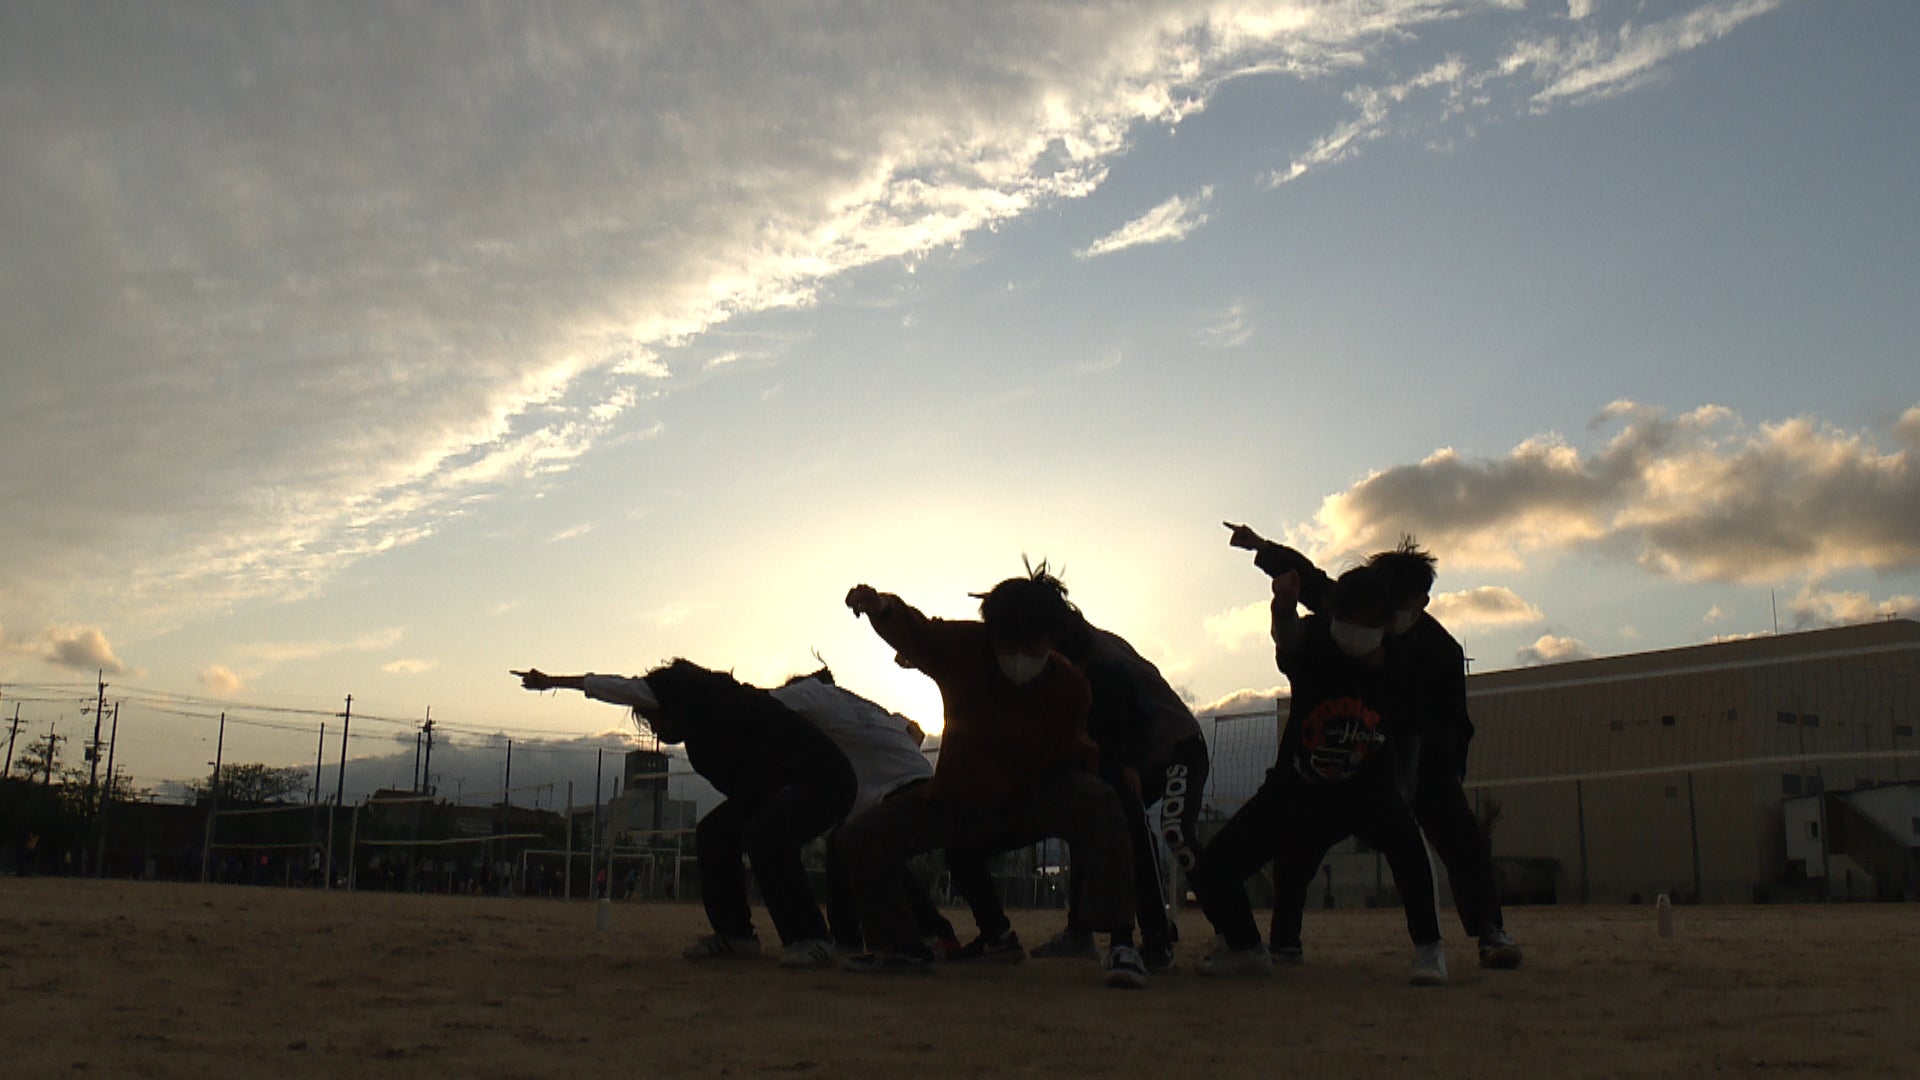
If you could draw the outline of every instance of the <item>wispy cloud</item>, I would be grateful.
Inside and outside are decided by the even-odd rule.
[[[591,534],[593,527],[591,523],[581,523],[565,529],[552,535],[547,539],[547,543],[562,543]]]
[[[1671,58],[1721,39],[1742,24],[1779,8],[1783,0],[1725,0],[1642,25],[1628,20],[1610,33],[1594,27],[1567,37],[1542,37],[1523,42],[1501,63],[1507,74],[1529,68],[1544,85],[1531,98],[1537,109],[1563,100],[1577,103],[1590,102],[1630,90],[1657,74]],[[1584,4],[1575,18],[1584,22],[1593,16],[1591,4]]]
[[[412,675],[421,674],[430,671],[436,666],[433,662],[414,658],[407,658],[392,661],[381,665],[380,671],[390,674]]]
[[[1237,301],[1204,325],[1196,333],[1196,338],[1203,346],[1211,348],[1237,348],[1246,344],[1252,338],[1253,328],[1246,304]]]
[[[37,510],[0,517],[0,619],[139,620],[150,629],[247,601],[308,596],[348,566],[432,535],[482,493],[551,481],[596,448],[662,428],[644,412],[682,382],[661,356],[742,315],[815,303],[825,284],[850,270],[957,246],[975,233],[1097,189],[1143,128],[1178,125],[1227,82],[1258,71],[1351,82],[1357,118],[1300,159],[1329,163],[1391,127],[1393,111],[1436,94],[1444,117],[1494,62],[1393,69],[1424,27],[1482,18],[1498,41],[1517,33],[1510,4],[1477,0],[1366,0],[1321,4],[928,7],[881,20],[855,9],[689,5],[571,7],[562,15],[476,0],[470,19],[385,19],[361,6],[186,8],[156,20],[70,5],[21,13],[0,37],[0,247],[35,253],[32,273],[0,274],[0,360],[12,409],[0,430],[0,504]],[[1568,40],[1523,42],[1500,52],[1543,102],[1592,99],[1772,6],[1719,3],[1627,33],[1584,9]],[[1204,222],[1211,189],[1170,200],[1087,248],[1087,256],[1180,239]],[[114,438],[72,439],[110,414]]]
[[[1212,199],[1212,187],[1204,187],[1192,200],[1176,195],[1096,241],[1077,253],[1082,258],[1092,258],[1140,246],[1177,242],[1184,239],[1209,219],[1203,208]]]

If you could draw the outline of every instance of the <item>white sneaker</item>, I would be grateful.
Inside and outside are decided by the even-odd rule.
[[[1262,943],[1246,949],[1237,950],[1229,948],[1224,937],[1216,935],[1212,950],[1200,963],[1197,970],[1200,975],[1214,977],[1265,977],[1272,975],[1272,961],[1266,945]]]
[[[1102,963],[1105,973],[1105,985],[1110,988],[1125,989],[1143,989],[1147,984],[1148,972],[1143,958],[1135,947],[1127,945],[1114,945],[1108,949]]]
[[[834,943],[827,939],[802,939],[784,947],[778,962],[781,967],[793,969],[831,969],[838,966],[839,960]]]
[[[1418,986],[1441,986],[1447,984],[1448,978],[1445,952],[1438,942],[1417,946],[1413,962],[1412,984]]]

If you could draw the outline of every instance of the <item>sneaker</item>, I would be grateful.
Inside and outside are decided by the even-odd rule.
[[[1447,984],[1448,978],[1445,954],[1441,944],[1435,943],[1417,946],[1413,962],[1412,984],[1418,986],[1441,986]]]
[[[843,970],[854,973],[887,975],[896,974],[934,974],[934,962],[931,955],[910,954],[894,950],[880,949],[848,957],[842,964]]]
[[[1480,965],[1484,968],[1511,970],[1520,967],[1523,959],[1521,949],[1504,929],[1494,928],[1481,936],[1479,942]]]
[[[1174,949],[1170,943],[1158,943],[1151,942],[1143,944],[1139,950],[1148,970],[1154,973],[1161,973],[1172,969],[1175,965]]]
[[[934,937],[926,939],[925,943],[937,961],[944,962],[953,959],[955,955],[966,948],[956,937]]]
[[[1272,962],[1265,944],[1258,944],[1246,949],[1230,949],[1224,937],[1216,936],[1212,951],[1199,963],[1198,972],[1201,976],[1218,977],[1262,977],[1272,975]]]
[[[1140,952],[1131,945],[1114,945],[1108,949],[1102,962],[1106,987],[1120,989],[1143,989],[1147,984],[1148,970]]]
[[[1302,945],[1297,944],[1282,946],[1269,946],[1269,953],[1273,963],[1290,966],[1298,966],[1304,963],[1304,951]]]
[[[942,959],[948,962],[978,962],[1018,964],[1028,956],[1016,933],[1010,930],[993,938],[983,934],[979,935],[970,943],[944,955]]]
[[[1099,959],[1100,954],[1091,933],[1068,929],[1064,929],[1031,951],[1031,955],[1036,959]]]
[[[681,951],[683,958],[693,961],[719,961],[757,959],[761,956],[758,937],[731,938],[716,934],[702,937]]]
[[[780,967],[795,969],[830,969],[837,966],[838,961],[837,952],[833,941],[815,938],[797,941],[784,947],[779,960]]]

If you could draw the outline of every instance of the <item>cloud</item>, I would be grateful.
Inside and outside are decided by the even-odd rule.
[[[203,689],[216,696],[230,697],[245,690],[245,682],[230,669],[223,665],[215,663],[203,668],[199,675],[199,682]]]
[[[1717,603],[1711,607],[1702,618],[1702,622],[1708,624],[1712,624],[1725,621],[1727,616]]]
[[[1113,348],[1098,358],[1076,364],[1074,369],[1076,374],[1084,376],[1104,373],[1120,366],[1125,360],[1124,352]]]
[[[1562,105],[1586,105],[1628,92],[1660,77],[1675,58],[1720,40],[1742,25],[1779,8],[1784,0],[1713,0],[1652,22],[1637,21],[1638,12],[1626,8],[1604,24],[1591,0],[1569,0],[1567,26],[1539,32],[1531,22],[1494,58],[1450,55],[1401,79],[1394,76],[1402,51],[1383,47],[1365,50],[1350,63],[1356,83],[1344,93],[1354,113],[1264,178],[1268,186],[1278,188],[1316,169],[1351,159],[1372,141],[1395,135],[1422,135],[1428,145],[1446,145],[1451,139],[1433,135],[1434,131],[1471,136],[1479,124],[1512,111],[1540,114]],[[1469,14],[1464,8],[1447,12],[1448,16]],[[1496,20],[1499,10],[1483,13]]]
[[[1253,328],[1245,303],[1236,302],[1196,332],[1195,336],[1201,345],[1211,348],[1236,348],[1244,345],[1252,338]]]
[[[1191,201],[1176,195],[1098,240],[1076,254],[1082,258],[1091,258],[1145,245],[1177,242],[1184,239],[1209,219],[1202,209],[1212,199],[1212,187],[1205,187]]]
[[[1484,586],[1464,591],[1436,594],[1427,609],[1437,620],[1450,627],[1460,626],[1521,624],[1539,622],[1543,617],[1539,609],[1507,588],[1499,586]]]
[[[34,645],[34,654],[40,659],[53,665],[89,672],[102,671],[112,674],[122,673],[127,669],[115,655],[112,645],[101,631],[92,627],[55,627],[46,631]]]
[[[1891,618],[1920,618],[1920,597],[1901,595],[1879,600],[1860,592],[1819,590],[1810,586],[1803,589],[1788,602],[1787,609],[1793,630],[1804,630],[1857,624]]]
[[[1239,652],[1253,641],[1265,642],[1269,640],[1271,622],[1270,605],[1264,601],[1235,608],[1226,612],[1206,617],[1202,626],[1208,636],[1229,652]]]
[[[1279,700],[1290,692],[1285,685],[1263,689],[1246,689],[1238,690],[1196,707],[1194,711],[1197,716],[1220,716],[1251,712],[1272,712]]]
[[[369,632],[358,637],[345,640],[324,639],[286,642],[254,642],[236,647],[233,651],[235,656],[259,668],[268,669],[287,663],[305,661],[347,653],[380,651],[393,648],[406,636],[403,628],[394,627]]]
[[[1228,81],[1259,72],[1366,83],[1348,91],[1360,118],[1302,159],[1329,162],[1389,128],[1388,114],[1431,99],[1451,116],[1493,62],[1400,65],[1425,28],[1471,19],[1503,42],[1516,31],[1510,4],[1472,0],[1361,0],[1324,4],[929,5],[878,20],[857,7],[577,4],[558,12],[475,0],[466,19],[418,20],[353,6],[184,8],[159,19],[66,5],[11,17],[0,40],[0,248],[35,254],[0,266],[1,354],[10,411],[0,431],[0,503],[35,511],[0,517],[0,619],[85,617],[157,630],[241,603],[309,596],[351,565],[430,536],[479,494],[553,481],[596,449],[660,427],[655,412],[687,382],[660,357],[741,315],[814,304],[828,282],[854,269],[956,247],[979,232],[1096,190],[1143,129],[1177,126]],[[1700,19],[1505,50],[1512,78],[1551,100],[1584,100],[1727,29],[1766,6],[1717,4]],[[1208,190],[1160,205],[1087,251],[1175,240],[1204,221]],[[74,440],[110,415],[115,437]]]
[[[436,666],[433,662],[416,659],[400,659],[381,665],[380,670],[385,673],[406,675],[421,674],[431,670]]]
[[[593,528],[592,523],[583,523],[565,529],[548,537],[547,543],[561,543],[582,537],[591,533]]]
[[[1516,651],[1516,662],[1522,666],[1535,666],[1589,659],[1595,655],[1585,644],[1575,638],[1544,634],[1531,645]]]
[[[1291,532],[1291,538],[1332,555],[1362,553],[1391,545],[1402,532],[1411,532],[1449,564],[1518,568],[1534,557],[1575,553],[1633,562],[1651,573],[1692,581],[1765,582],[1793,576],[1814,580],[1841,570],[1909,571],[1920,564],[1920,450],[1880,451],[1867,432],[1843,430],[1803,417],[1750,427],[1728,409],[1709,406],[1678,416],[1625,401],[1603,409],[1591,430],[1618,429],[1586,453],[1553,434],[1531,438],[1501,458],[1473,460],[1443,448],[1417,464],[1389,467],[1324,500],[1312,521]]]
[[[1533,97],[1534,106],[1543,108],[1559,100],[1589,102],[1629,91],[1655,75],[1667,60],[1720,39],[1744,23],[1779,8],[1783,0],[1725,0],[1642,25],[1627,21],[1616,30],[1586,29],[1566,38],[1542,37],[1523,42],[1503,61],[1502,68],[1509,73],[1528,68],[1544,85]],[[1583,21],[1593,13],[1589,3],[1572,16]]]

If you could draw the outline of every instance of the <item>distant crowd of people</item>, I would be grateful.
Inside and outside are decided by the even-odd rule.
[[[528,690],[570,689],[626,708],[661,742],[683,746],[690,765],[725,797],[696,826],[697,871],[711,932],[683,950],[690,961],[726,962],[762,956],[748,895],[748,864],[781,945],[780,965],[878,974],[932,972],[938,964],[1077,958],[1098,960],[1106,986],[1134,989],[1175,964],[1176,927],[1169,916],[1157,854],[1163,841],[1216,933],[1200,975],[1251,978],[1303,960],[1302,911],[1317,868],[1334,845],[1354,835],[1385,856],[1406,912],[1415,984],[1440,986],[1449,980],[1427,843],[1445,864],[1462,924],[1487,968],[1518,967],[1523,953],[1505,929],[1485,837],[1462,790],[1472,726],[1466,708],[1464,652],[1427,609],[1437,562],[1410,539],[1333,578],[1296,550],[1229,523],[1231,546],[1249,551],[1271,582],[1271,630],[1277,665],[1291,683],[1291,703],[1275,763],[1255,795],[1202,847],[1195,833],[1210,761],[1198,721],[1158,670],[1121,637],[1092,625],[1044,563],[981,594],[977,621],[930,618],[899,597],[860,583],[845,597],[905,666],[930,677],[942,694],[945,724],[936,763],[926,761],[919,726],[839,686],[826,667],[767,690],[680,658],[638,676],[514,671]],[[1066,926],[1028,951],[1012,929],[988,870],[990,856],[1050,838],[1065,840],[1072,860]],[[965,944],[911,869],[916,855],[943,850],[954,890],[970,907],[976,933]],[[1275,866],[1272,924],[1263,938],[1244,884],[1268,862]],[[801,859],[803,846],[827,837],[827,907],[823,914]],[[1159,842],[1148,822],[1159,806]]]

